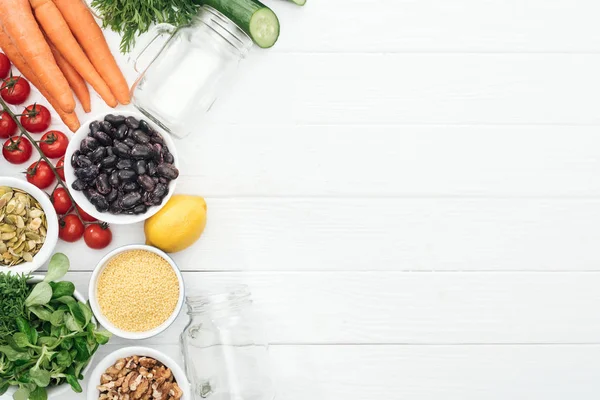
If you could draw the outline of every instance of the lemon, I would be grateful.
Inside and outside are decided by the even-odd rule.
[[[199,239],[204,230],[206,224],[207,206],[204,198],[198,196],[184,195],[174,195],[159,212],[146,220],[144,228],[146,239],[146,244],[154,246],[166,252],[172,253],[183,250],[190,246]]]

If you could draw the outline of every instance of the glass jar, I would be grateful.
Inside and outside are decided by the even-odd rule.
[[[245,286],[237,286],[221,292],[187,297],[186,301],[190,320],[180,337],[186,371],[195,399],[230,400],[272,400],[274,396],[274,387],[271,379],[268,356],[268,345],[263,336],[253,312],[249,289]]]
[[[177,29],[169,24],[158,24],[149,35],[150,39],[146,43],[140,42],[134,51],[135,69],[139,72],[138,61],[156,39],[164,35],[168,35],[166,41],[158,53],[140,75],[131,88],[132,103],[144,114],[167,131],[177,137],[184,137],[199,129],[198,122],[214,103],[224,85],[229,82],[240,61],[244,59],[252,46],[252,41],[240,28],[224,15],[209,6],[202,6],[191,25]]]

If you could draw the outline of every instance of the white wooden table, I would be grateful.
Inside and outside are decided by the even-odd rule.
[[[202,239],[192,248],[174,256],[184,273],[188,289],[224,281],[248,283],[267,324],[279,400],[327,399],[532,400],[596,399],[600,394],[600,249],[598,245],[600,218],[600,3],[596,0],[310,0],[304,10],[283,2],[267,1],[280,16],[283,30],[279,44],[270,51],[254,50],[241,69],[234,90],[220,100],[194,136],[178,143],[183,168],[177,192],[204,195],[208,201],[209,223]],[[105,251],[89,251],[82,242],[57,248],[72,257],[71,279],[85,292],[91,271]],[[177,338],[187,318],[185,314],[162,336],[141,342],[178,355]],[[143,240],[142,226],[114,227],[115,239],[111,248]],[[0,160],[2,174],[18,175],[19,170]],[[130,343],[115,338],[101,353]],[[130,81],[136,76],[122,59]],[[104,111],[98,98],[94,110]]]

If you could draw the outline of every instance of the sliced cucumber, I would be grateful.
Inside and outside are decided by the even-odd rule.
[[[264,48],[268,48],[273,46],[279,37],[280,27],[279,21],[275,13],[268,7],[256,0],[200,0],[200,4],[205,4],[214,8],[222,13],[230,19],[246,32],[259,47]]]
[[[307,0],[288,0],[300,6],[304,6],[305,5]]]

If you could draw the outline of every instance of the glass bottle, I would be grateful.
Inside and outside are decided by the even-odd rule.
[[[238,26],[220,12],[209,6],[202,6],[198,14],[189,26],[177,28],[169,24],[157,24],[149,35],[149,41],[139,43],[134,50],[135,68],[137,72],[139,57],[146,52],[154,41],[162,35],[167,35],[166,41],[150,63],[140,75],[131,88],[132,102],[140,111],[168,132],[178,137],[184,137],[199,129],[198,123],[216,100],[222,88],[230,81],[240,61],[245,58],[254,43]]]
[[[252,308],[250,293],[246,286],[237,286],[221,292],[209,293],[197,296],[188,296],[186,300],[190,321],[181,335],[181,343],[187,376],[190,381],[194,399],[229,400],[272,400],[274,396],[274,386],[271,379],[268,355],[268,345],[261,332]]]

